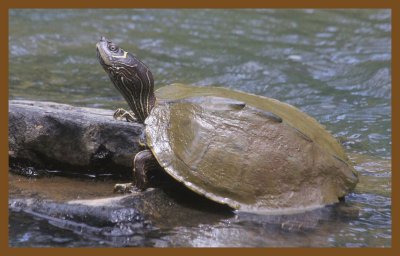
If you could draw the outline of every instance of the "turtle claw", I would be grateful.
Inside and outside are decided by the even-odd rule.
[[[122,184],[115,184],[114,187],[114,193],[119,193],[123,194],[128,193],[132,193],[134,191],[134,187],[132,183],[124,183]]]
[[[148,183],[147,178],[145,174],[138,174],[137,176],[136,174],[135,186],[137,189],[141,191],[146,190]]]
[[[135,117],[133,112],[132,111],[128,111],[122,108],[118,108],[113,115],[113,118],[116,120],[124,120],[124,119],[128,122],[133,122],[137,121],[136,117]]]

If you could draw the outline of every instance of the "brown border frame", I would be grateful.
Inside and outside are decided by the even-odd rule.
[[[112,254],[125,255],[138,254],[189,255],[220,254],[249,254],[254,255],[271,253],[275,255],[334,255],[338,254],[367,255],[400,255],[399,216],[400,216],[398,199],[400,183],[399,170],[399,158],[392,157],[392,197],[392,248],[386,248],[264,248],[246,249],[242,248],[236,249],[227,248],[221,249],[194,249],[184,248],[180,249],[172,248],[165,249],[155,248],[10,248],[8,244],[8,199],[8,73],[8,43],[3,42],[8,35],[8,10],[14,8],[383,8],[392,10],[392,70],[399,66],[399,50],[400,42],[399,38],[400,14],[399,2],[396,5],[396,0],[350,0],[346,1],[340,0],[333,1],[303,0],[284,0],[273,2],[250,0],[237,2],[225,0],[215,1],[208,1],[190,0],[184,1],[174,0],[170,1],[152,0],[137,2],[127,0],[109,1],[93,1],[71,0],[67,1],[45,0],[0,0],[0,28],[3,41],[0,45],[1,52],[0,57],[0,77],[1,81],[0,92],[0,117],[1,121],[0,130],[1,141],[0,152],[0,174],[1,190],[0,203],[3,210],[0,215],[0,255],[29,255],[38,253],[42,255],[68,255],[72,253],[82,255],[94,253],[98,255],[108,255]],[[399,112],[400,106],[399,87],[399,73],[392,71],[392,156],[399,153]]]

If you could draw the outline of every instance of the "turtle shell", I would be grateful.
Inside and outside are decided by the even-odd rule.
[[[190,189],[214,201],[225,204],[237,210],[256,212],[287,212],[315,208],[336,202],[354,187],[358,180],[353,168],[349,164],[341,145],[314,119],[292,106],[273,99],[217,87],[197,87],[180,84],[175,84],[163,87],[156,92],[157,102],[145,122],[147,143],[159,163],[167,173]]]

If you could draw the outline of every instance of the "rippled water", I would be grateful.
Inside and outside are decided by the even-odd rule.
[[[391,246],[391,164],[391,14],[388,10],[120,10],[9,10],[9,99],[30,99],[63,102],[76,105],[108,108],[112,109],[126,105],[111,83],[97,61],[94,46],[101,34],[116,40],[124,49],[134,52],[151,68],[157,86],[177,82],[201,85],[218,85],[275,98],[292,104],[316,118],[343,142],[360,175],[360,183],[355,192],[348,197],[348,201],[361,208],[361,217],[334,231],[328,228],[319,230],[317,243],[308,243],[296,236],[294,246]],[[194,228],[180,227],[172,232],[203,233],[198,244],[182,241],[181,245],[225,246],[231,244],[222,238],[232,236],[230,223],[223,222],[213,229],[200,226]],[[263,229],[243,227],[253,234],[263,235]],[[274,246],[271,242],[249,243],[249,245]],[[285,245],[289,238],[281,237],[276,246]],[[246,246],[246,238],[242,239],[242,245]],[[15,223],[21,222],[16,218]]]

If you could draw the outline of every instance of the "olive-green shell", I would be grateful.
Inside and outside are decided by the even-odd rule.
[[[274,212],[309,209],[337,202],[339,197],[343,196],[353,188],[358,180],[353,168],[348,163],[344,151],[338,142],[314,119],[292,106],[273,99],[217,87],[197,87],[179,84],[164,86],[156,92],[157,102],[145,122],[147,142],[155,157],[166,172],[192,190],[213,200],[243,211]]]

